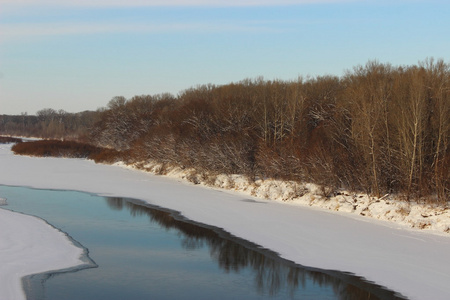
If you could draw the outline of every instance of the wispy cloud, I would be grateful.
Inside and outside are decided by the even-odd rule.
[[[283,26],[288,20],[274,22],[280,24],[269,24],[272,20],[262,20],[257,22],[249,20],[242,21],[212,20],[208,22],[185,21],[181,23],[166,22],[156,23],[129,21],[115,18],[103,21],[86,22],[81,19],[77,21],[59,21],[52,20],[55,15],[53,9],[47,16],[46,8],[55,8],[59,11],[68,11],[72,8],[92,8],[96,9],[120,7],[142,7],[161,6],[178,7],[189,6],[220,7],[265,6],[275,6],[347,2],[357,0],[0,0],[0,15],[8,16],[8,22],[0,22],[0,37],[3,41],[26,37],[39,37],[46,36],[121,33],[131,32],[138,33],[193,32],[197,33],[208,32],[264,32],[282,30]],[[29,15],[33,18],[23,17]],[[20,17],[15,19],[16,15]]]
[[[0,37],[4,40],[8,40],[25,37],[30,37],[68,35],[108,34],[133,33],[150,33],[191,32],[199,33],[214,32],[249,32],[275,30],[264,22],[259,23],[251,22],[239,22],[231,24],[227,22],[215,22],[214,24],[201,22],[171,23],[156,23],[152,24],[146,23],[99,23],[85,22],[83,23],[56,23],[34,24],[0,24]]]
[[[95,7],[96,6],[103,7],[126,6],[134,7],[135,6],[271,6],[294,5],[328,3],[350,2],[352,0],[0,0],[0,5],[5,4],[18,6],[19,5],[34,5],[38,6],[42,5],[61,6]]]

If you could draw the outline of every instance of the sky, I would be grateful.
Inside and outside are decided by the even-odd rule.
[[[221,85],[259,77],[269,80],[296,80],[300,75],[304,78],[327,75],[343,76],[346,71],[373,60],[394,65],[414,65],[428,58],[442,59],[450,63],[450,1],[446,0],[0,0],[0,114],[34,114],[44,108],[77,112],[105,107],[114,96],[123,96],[129,99],[136,95],[152,95],[171,92],[175,96],[186,89],[204,84]]]

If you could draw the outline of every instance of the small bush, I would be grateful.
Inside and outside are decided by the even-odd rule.
[[[110,164],[119,161],[125,161],[128,156],[129,158],[128,152],[126,151],[118,151],[114,149],[95,147],[97,149],[91,153],[87,158],[93,160],[97,163],[108,163]]]

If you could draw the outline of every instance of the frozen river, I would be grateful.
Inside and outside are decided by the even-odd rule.
[[[188,222],[175,213],[148,205],[140,201],[121,198],[101,197],[85,193],[69,191],[39,190],[20,187],[0,186],[0,194],[8,199],[8,209],[38,216],[70,235],[74,240],[88,249],[89,256],[84,259],[90,263],[80,269],[70,269],[63,272],[53,272],[27,277],[24,281],[29,299],[51,300],[56,299],[135,299],[325,299],[388,299],[396,299],[393,293],[355,277],[337,272],[324,272],[302,267],[282,259],[272,252],[262,249],[251,243],[231,236],[218,229]]]

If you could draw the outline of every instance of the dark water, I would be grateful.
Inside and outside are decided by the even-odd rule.
[[[72,191],[38,190],[21,187],[0,186],[0,197],[7,198],[8,205],[3,208],[38,216],[71,236],[75,242],[88,249],[89,268],[29,276],[23,280],[29,299],[61,300],[136,299],[400,299],[396,294],[349,274],[305,268],[280,258],[274,253],[246,241],[235,238],[219,229],[187,221],[175,212],[151,206],[137,200],[118,198],[108,198]]]

